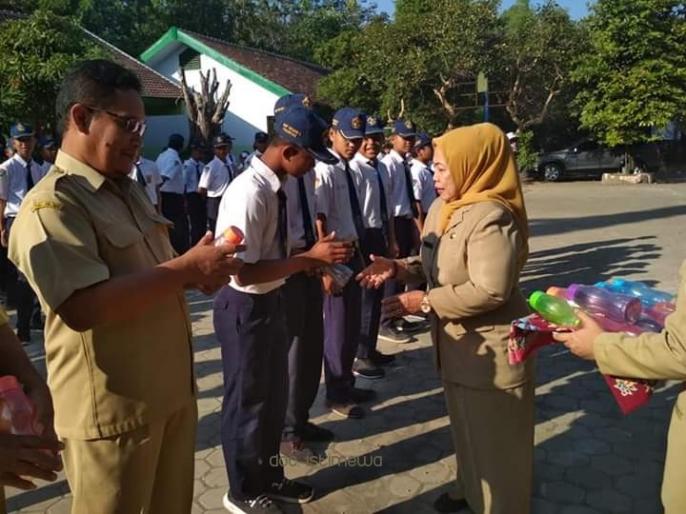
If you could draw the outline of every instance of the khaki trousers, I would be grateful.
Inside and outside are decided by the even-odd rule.
[[[126,433],[102,439],[90,440],[65,439],[63,457],[66,475],[73,495],[71,514],[187,514],[191,511],[193,492],[195,435],[197,420],[197,407],[194,399],[188,405],[164,419]]]
[[[465,498],[474,514],[529,514],[533,480],[534,412],[534,383],[528,383],[522,386],[505,390],[476,390],[452,382],[443,382],[457,462],[456,493],[450,495],[457,499]]]
[[[681,514],[686,513],[686,466],[683,459],[686,454],[686,415],[680,406],[681,402],[677,402],[673,409],[669,431],[661,497],[665,510],[665,514]]]

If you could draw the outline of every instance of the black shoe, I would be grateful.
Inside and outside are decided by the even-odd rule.
[[[17,332],[17,336],[20,341],[23,345],[27,345],[31,343],[31,339],[30,330],[26,331],[22,330],[18,330]]]
[[[363,403],[371,401],[376,398],[376,391],[368,389],[357,388],[353,388],[350,392],[350,396],[351,400],[355,403]]]
[[[408,321],[403,319],[399,324],[398,328],[402,333],[407,334],[412,334],[421,332],[426,330],[430,327],[427,321]]]
[[[331,442],[334,438],[334,433],[331,431],[308,422],[298,431],[298,434],[302,440],[313,442]]]
[[[333,413],[347,419],[361,419],[365,417],[365,411],[358,405],[352,402],[342,402],[340,403],[327,401],[327,407],[329,407]]]
[[[389,341],[401,344],[408,343],[412,341],[412,337],[405,333],[403,333],[396,329],[386,327],[382,327],[379,331],[378,338]]]
[[[395,361],[396,356],[391,354],[385,354],[375,351],[370,354],[369,359],[374,365],[378,366],[382,366],[387,365]]]
[[[234,514],[283,514],[283,510],[271,501],[271,500],[267,495],[263,494],[253,499],[240,501],[232,497],[229,491],[223,498],[223,505],[226,510]]]
[[[443,513],[450,513],[459,512],[464,509],[468,508],[468,504],[465,499],[461,499],[457,500],[450,497],[449,493],[443,493],[440,497],[436,499],[433,505],[434,509],[438,512]]]
[[[355,376],[372,380],[376,380],[384,378],[385,374],[384,370],[378,367],[369,359],[359,359],[359,358],[354,361],[352,371]]]
[[[283,478],[280,482],[271,483],[266,494],[272,499],[287,503],[300,504],[309,503],[314,497],[314,491],[312,487],[303,483],[289,480],[290,479]]]
[[[303,463],[312,465],[316,464],[321,460],[320,456],[316,454],[309,448],[304,445],[302,439],[298,438],[293,438],[286,440],[282,440],[280,444],[280,452],[284,457]]]

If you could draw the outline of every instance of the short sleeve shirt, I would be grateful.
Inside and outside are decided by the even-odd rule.
[[[392,193],[390,197],[393,207],[394,217],[413,218],[412,209],[407,188],[407,181],[405,177],[405,172],[406,160],[397,152],[393,150],[382,159],[388,170],[392,186]]]
[[[160,189],[163,192],[168,193],[183,194],[185,190],[183,167],[181,159],[177,151],[171,148],[168,148],[157,157],[156,164],[164,181]]]
[[[417,159],[412,159],[410,168],[414,193],[415,198],[419,201],[423,212],[427,213],[432,203],[437,197],[434,184],[433,177],[430,167]]]
[[[208,198],[215,198],[222,197],[232,180],[232,170],[227,162],[222,160],[215,156],[204,168],[201,174],[198,187],[206,190]]]
[[[85,332],[75,332],[55,312],[76,291],[109,280],[144,272],[174,257],[168,234],[168,221],[156,212],[140,187],[127,176],[111,179],[63,152],[59,152],[52,172],[30,191],[21,207],[10,236],[9,257],[26,276],[46,312],[46,356],[49,384],[54,401],[56,432],[62,437],[80,439],[102,438],[126,432],[166,416],[187,404],[194,396],[194,382],[192,374],[191,328],[183,292],[167,295],[138,315],[123,322],[97,326]]]
[[[9,217],[16,216],[23,200],[27,193],[27,164],[30,164],[30,172],[35,186],[43,177],[44,173],[41,165],[31,159],[28,163],[16,153],[13,157],[0,164],[0,199],[5,200],[6,204],[4,216]]]
[[[331,165],[318,161],[315,167],[316,177],[315,200],[317,214],[326,218],[326,226],[329,233],[335,231],[337,239],[347,241],[356,241],[358,237],[353,216],[344,161],[340,159],[339,163]]]
[[[141,172],[145,181],[145,189],[146,193],[153,205],[157,205],[159,200],[158,199],[157,189],[162,184],[163,180],[155,162],[145,158],[141,158],[137,163],[141,170]],[[133,180],[138,180],[136,168],[134,164],[129,175]]]

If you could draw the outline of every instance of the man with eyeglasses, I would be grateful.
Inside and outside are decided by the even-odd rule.
[[[12,145],[16,152],[14,156],[0,165],[0,240],[3,246],[7,247],[10,233],[18,212],[26,195],[43,176],[43,172],[40,164],[33,160],[32,156],[36,143],[35,133],[30,125],[17,122],[11,126],[10,135],[12,139]],[[12,264],[8,262],[8,303],[15,303],[17,310],[17,336],[23,344],[31,343],[31,320],[34,308],[35,295],[23,274],[19,272]]]
[[[210,294],[240,270],[243,263],[232,256],[239,248],[227,243],[215,247],[210,233],[186,253],[177,257],[169,241],[168,221],[156,212],[143,189],[128,176],[140,147],[145,115],[139,78],[121,66],[106,60],[84,61],[66,75],[55,103],[63,142],[51,172],[29,192],[18,212],[9,245],[9,256],[34,287],[47,314],[46,325],[46,356],[49,383],[55,408],[55,430],[64,445],[63,460],[72,495],[72,514],[158,513],[187,514],[192,508],[195,432],[197,419],[190,325],[184,289],[197,288]]]

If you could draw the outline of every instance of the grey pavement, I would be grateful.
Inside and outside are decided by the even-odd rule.
[[[660,514],[659,494],[669,413],[680,386],[674,382],[660,385],[649,405],[628,416],[621,415],[595,366],[572,357],[563,347],[545,347],[539,354],[537,372],[536,464],[533,514]],[[380,342],[380,350],[398,355],[385,380],[359,384],[377,390],[379,400],[371,405],[369,416],[361,421],[344,421],[329,414],[324,407],[321,390],[313,411],[314,421],[336,432],[335,443],[318,449],[327,454],[320,466],[286,465],[289,478],[306,478],[319,491],[315,501],[287,512],[320,513],[429,513],[434,499],[448,489],[456,469],[442,393],[433,365],[430,340],[425,333],[414,343],[403,345]],[[524,186],[532,228],[531,255],[521,282],[525,291],[576,282],[586,283],[617,276],[641,279],[673,292],[677,286],[677,270],[686,253],[686,184],[642,186],[604,186],[594,181],[557,184],[533,184]],[[227,480],[219,440],[219,417],[222,387],[220,353],[212,329],[211,300],[198,294],[188,296],[192,312],[200,418],[197,436],[194,513],[219,514]],[[69,513],[70,499],[64,479],[28,493],[8,490],[8,506],[13,513]],[[28,348],[37,363],[41,366],[40,342]],[[502,462],[513,474],[518,472],[518,462]]]

